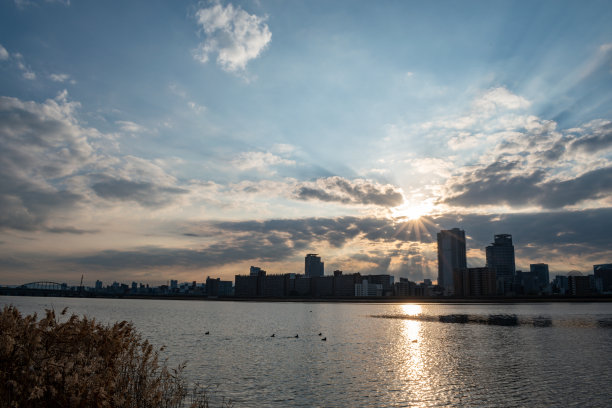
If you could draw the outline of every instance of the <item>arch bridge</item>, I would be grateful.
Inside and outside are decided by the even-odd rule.
[[[20,289],[32,289],[52,291],[59,291],[63,290],[62,284],[56,282],[44,281],[40,281],[34,282],[24,284],[18,287]]]

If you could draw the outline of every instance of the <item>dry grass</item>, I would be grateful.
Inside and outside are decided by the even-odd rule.
[[[0,316],[0,407],[160,407],[164,408],[183,407],[205,408],[209,406],[208,394],[200,387],[188,388],[182,372],[184,364],[172,369],[159,360],[159,352],[135,330],[132,324],[125,321],[111,325],[102,325],[94,320],[73,315],[63,322],[57,318],[54,311],[48,309],[44,318],[38,320],[36,314],[24,316],[13,306],[5,306]],[[222,406],[232,406],[231,401],[223,401]]]

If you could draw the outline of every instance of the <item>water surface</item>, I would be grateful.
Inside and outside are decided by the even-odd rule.
[[[472,406],[487,407],[554,406],[607,407],[612,399],[612,303],[466,304],[405,304],[293,303],[237,302],[0,297],[1,304],[14,304],[24,313],[43,312],[45,308],[64,309],[108,323],[128,319],[154,344],[167,346],[166,354],[172,366],[186,360],[189,380],[206,384],[219,396],[230,397],[238,406],[295,407],[395,406],[399,407]]]

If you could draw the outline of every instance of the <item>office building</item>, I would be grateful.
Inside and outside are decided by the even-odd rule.
[[[601,281],[601,287],[602,293],[612,293],[612,264],[602,264],[593,266],[595,279]]]
[[[530,272],[535,274],[537,278],[538,283],[541,287],[545,287],[550,283],[549,272],[549,268],[548,264],[542,263],[536,264],[530,264]]]
[[[324,275],[324,264],[321,259],[317,254],[307,254],[305,258],[305,277],[315,277]]]
[[[355,283],[355,296],[358,297],[376,296],[378,297],[382,296],[383,292],[383,284],[370,283],[367,279],[362,279],[361,283]]]
[[[351,274],[345,275],[339,270],[335,270],[333,277],[333,292],[334,296],[339,297],[353,297],[355,293],[354,287],[356,282],[361,281],[361,277],[360,274]]]
[[[453,278],[453,271],[458,268],[467,268],[466,257],[466,248],[465,231],[454,227],[452,230],[442,230],[437,234],[438,252],[438,285],[442,288],[445,295],[449,295],[453,293],[454,289]]]
[[[264,272],[264,275],[265,273],[265,271],[264,271],[260,268],[255,266],[250,266],[250,276],[259,276],[261,272]]]
[[[570,295],[577,296],[590,296],[594,295],[598,292],[596,287],[595,276],[593,275],[582,276],[578,275],[568,275],[568,291]]]
[[[462,268],[454,270],[454,292],[455,296],[469,297],[492,296],[497,293],[497,281],[495,271],[492,270],[486,267],[480,267],[476,268]]]
[[[494,241],[490,246],[486,247],[486,266],[495,272],[497,279],[497,288],[498,294],[509,294],[514,291],[515,273],[515,258],[514,247],[512,241],[512,235],[508,234],[495,234]]]

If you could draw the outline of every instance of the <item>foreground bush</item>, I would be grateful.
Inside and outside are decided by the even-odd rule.
[[[15,307],[5,306],[0,317],[0,406],[13,407],[140,407],[208,407],[207,394],[201,389],[188,390],[182,373],[183,365],[171,370],[159,358],[159,352],[135,330],[131,323],[123,322],[105,326],[93,320],[73,315],[64,322],[60,322],[53,311],[47,309],[45,318],[38,320],[36,314],[23,317]],[[232,404],[224,401],[225,406]]]

